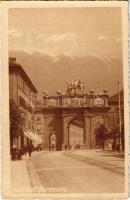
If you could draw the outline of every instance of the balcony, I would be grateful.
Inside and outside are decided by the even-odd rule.
[[[67,108],[71,108],[80,107],[78,108],[85,107],[108,107],[108,95],[106,94],[98,94],[91,93],[91,94],[87,95],[89,94],[72,95],[66,95],[48,96],[43,96],[43,98],[40,102],[36,103],[37,108],[38,107],[49,108],[62,108],[60,107]]]

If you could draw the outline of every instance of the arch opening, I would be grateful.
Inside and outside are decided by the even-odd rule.
[[[74,119],[70,121],[68,127],[68,146],[70,150],[76,149],[79,150],[77,149],[82,149],[84,144],[84,124],[82,120],[76,119]]]

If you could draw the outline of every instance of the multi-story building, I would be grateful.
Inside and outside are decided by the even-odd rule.
[[[108,102],[109,107],[110,105],[110,109],[108,113],[108,125],[109,129],[108,138],[106,140],[106,146],[108,143],[108,146],[113,144],[114,145],[114,149],[116,149],[120,142],[122,147],[120,148],[124,150],[124,101],[123,97],[124,95],[122,90],[120,93],[120,120],[119,117],[119,93],[116,94],[111,97],[109,97]],[[120,131],[119,128],[120,124],[118,123],[121,123],[121,133],[118,132]]]
[[[25,144],[26,146],[30,143],[34,143],[34,145],[43,141],[41,139],[36,133],[35,118],[35,96],[37,92],[36,88],[35,87],[28,76],[27,75],[22,66],[16,63],[16,58],[10,58],[9,61],[9,99],[13,101],[16,105],[20,111],[21,115],[23,119],[22,125],[20,128],[20,134],[19,134],[11,140],[11,148],[12,148],[14,144],[17,148],[17,149],[21,149]]]

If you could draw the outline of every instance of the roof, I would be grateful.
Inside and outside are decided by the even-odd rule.
[[[108,103],[118,103],[119,99],[119,93],[116,93],[116,94],[110,97],[109,96]],[[124,94],[123,90],[121,91],[120,92],[120,99],[123,104],[124,101]]]
[[[35,93],[39,93],[38,92],[37,90],[28,76],[21,65],[17,63],[16,62],[16,58],[10,58],[9,61],[9,72],[13,71],[11,70],[19,71],[19,73],[23,75],[26,81],[31,88]]]

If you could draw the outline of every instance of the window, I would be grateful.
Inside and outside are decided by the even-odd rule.
[[[43,125],[39,124],[37,126],[37,131],[42,131],[43,129],[42,130],[42,126]]]
[[[98,123],[102,123],[102,125],[104,121],[103,116],[96,116],[96,120]]]
[[[102,124],[104,123],[104,119],[103,116],[96,116],[95,124],[96,122],[95,126],[96,124],[96,128],[97,127]]]
[[[18,80],[18,84],[21,89],[23,89],[24,85],[23,87],[24,83],[22,76],[19,75]]]
[[[31,129],[33,127],[31,125],[31,121],[28,121],[28,128]]]
[[[36,121],[41,121],[42,119],[40,115],[38,116],[36,116]]]
[[[32,114],[31,119],[33,122],[34,120],[34,116]]]
[[[20,96],[19,97],[19,105],[24,108],[26,108],[27,104],[26,105],[26,100],[24,99]]]

